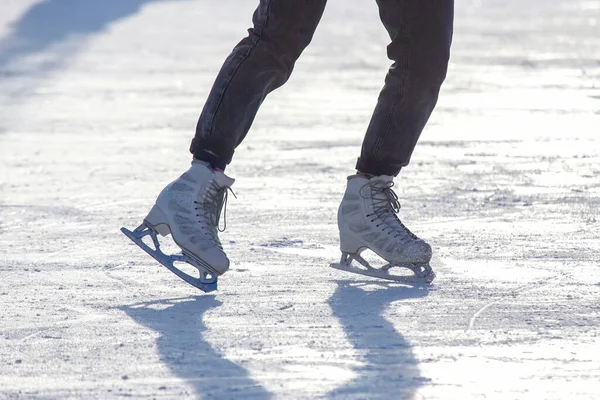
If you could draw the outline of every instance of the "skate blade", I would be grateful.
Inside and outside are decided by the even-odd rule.
[[[207,293],[217,290],[217,275],[202,264],[196,259],[184,254],[167,255],[160,250],[160,246],[155,232],[153,231],[144,224],[132,231],[122,227],[120,231],[124,234],[138,246],[157,261],[183,280],[193,286]],[[200,274],[200,278],[196,278],[175,267],[174,261],[185,262],[197,268]],[[151,237],[156,249],[154,250],[141,240],[148,235]]]
[[[353,256],[344,254],[340,262],[330,264],[330,266],[336,269],[366,276],[394,281],[411,285],[424,283],[429,284],[435,279],[436,275],[428,264],[422,266],[423,270],[421,272],[421,266],[411,264],[391,265],[389,264],[381,268],[372,268],[363,258],[358,255]],[[392,267],[409,269],[414,275],[396,275],[389,272]],[[361,267],[354,265],[352,261],[355,260],[361,264]]]

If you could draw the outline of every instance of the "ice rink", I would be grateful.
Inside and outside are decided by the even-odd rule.
[[[119,232],[120,227],[136,228],[161,189],[190,165],[188,149],[199,113],[222,61],[249,27],[257,0],[0,0],[0,399],[504,399],[598,399],[600,391],[600,0],[458,0],[451,64],[438,104],[408,166],[397,178],[401,220],[434,246],[433,267],[438,276],[433,285],[412,287],[349,274],[328,267],[339,259],[336,212],[390,61],[386,57],[387,38],[374,0],[331,0],[311,46],[305,51],[287,85],[270,95],[227,171],[236,181],[227,208],[227,230],[220,236],[233,265],[212,295],[199,292],[156,263]]]

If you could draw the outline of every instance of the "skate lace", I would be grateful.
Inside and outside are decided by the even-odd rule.
[[[220,246],[220,243],[217,232],[224,232],[226,229],[226,207],[228,199],[228,193],[231,192],[236,199],[237,197],[231,188],[227,186],[223,187],[218,186],[216,182],[212,181],[204,194],[202,201],[193,201],[196,205],[195,210],[202,212],[195,215],[204,218],[198,221],[201,225],[204,221],[209,227],[208,231],[210,241],[219,246]],[[220,228],[219,223],[221,212],[223,209],[223,220],[224,222],[223,229]]]
[[[371,198],[373,205],[373,213],[365,215],[369,218],[376,215],[382,222],[376,225],[378,227],[382,226],[382,230],[389,229],[388,235],[394,233],[394,239],[403,235],[407,235],[414,240],[419,238],[407,228],[398,217],[397,214],[400,210],[401,206],[397,194],[391,189],[394,185],[394,181],[381,182],[383,181],[372,181],[364,185],[360,192],[361,197],[366,198]],[[370,196],[365,196],[362,190],[366,187],[370,187]]]

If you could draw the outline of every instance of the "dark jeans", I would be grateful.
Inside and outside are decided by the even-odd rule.
[[[446,75],[453,29],[454,0],[376,0],[382,21],[392,40],[387,49],[388,57],[394,62],[387,75],[364,140],[356,168],[363,173],[397,175],[402,167],[407,165],[419,137],[437,101],[439,90]],[[249,29],[249,35],[236,46],[221,68],[199,119],[195,136],[190,149],[196,159],[203,160],[223,169],[231,160],[235,149],[245,137],[261,104],[268,93],[284,84],[291,75],[295,62],[311,40],[325,7],[326,0],[261,0],[253,18],[253,28]]]

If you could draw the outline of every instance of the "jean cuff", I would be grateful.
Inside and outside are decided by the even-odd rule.
[[[356,164],[356,168],[359,172],[376,176],[381,175],[397,176],[403,166],[399,164],[391,164],[387,162],[375,161],[359,157]]]
[[[196,160],[204,161],[210,163],[213,168],[217,168],[223,170],[225,170],[226,165],[230,163],[232,159],[234,151],[226,148],[226,146],[212,140],[201,138],[194,138],[191,143],[190,150]]]

